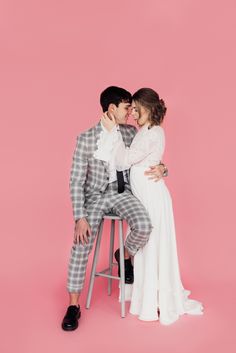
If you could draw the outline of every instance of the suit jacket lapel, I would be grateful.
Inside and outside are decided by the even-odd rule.
[[[100,137],[100,135],[102,131],[103,130],[101,124],[101,120],[95,127],[95,131],[96,147],[97,150],[97,143]],[[100,161],[104,166],[106,170],[108,166],[108,163],[104,161]]]
[[[101,121],[95,126],[95,131],[96,143],[100,137],[100,134],[102,130]]]
[[[130,145],[129,136],[127,134],[127,130],[124,125],[119,125],[120,133],[121,131],[122,138],[126,147]]]

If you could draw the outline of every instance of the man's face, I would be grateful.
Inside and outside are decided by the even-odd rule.
[[[131,111],[131,104],[129,103],[122,102],[120,103],[119,104],[117,108],[114,104],[114,109],[112,113],[113,113],[114,116],[117,124],[126,124]]]

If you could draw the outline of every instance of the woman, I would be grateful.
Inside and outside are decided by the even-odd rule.
[[[142,88],[133,95],[132,114],[140,129],[129,148],[125,147],[121,136],[116,127],[115,119],[105,114],[102,118],[102,124],[107,129],[106,144],[100,143],[99,154],[106,153],[115,153],[115,161],[117,170],[123,170],[131,168],[130,173],[130,182],[133,194],[143,203],[149,214],[153,227],[148,243],[134,255],[134,282],[132,288],[130,312],[138,316],[140,320],[151,321],[159,319],[161,323],[166,324],[174,323],[183,313],[196,314],[202,314],[202,303],[187,298],[190,292],[184,289],[180,277],[175,236],[175,230],[171,197],[163,179],[157,182],[148,179],[143,173],[149,166],[158,164],[162,159],[165,146],[164,130],[161,126],[166,112],[166,108],[164,102],[155,91],[149,88]]]

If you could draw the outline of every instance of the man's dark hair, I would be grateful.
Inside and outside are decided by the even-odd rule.
[[[115,104],[118,108],[118,105],[122,102],[127,103],[131,103],[132,101],[132,97],[131,93],[122,88],[114,86],[110,86],[103,91],[100,96],[100,103],[104,112],[106,112],[107,111],[110,104]]]

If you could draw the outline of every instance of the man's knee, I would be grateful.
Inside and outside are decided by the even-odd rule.
[[[71,254],[73,259],[73,255],[78,259],[85,258],[89,255],[91,251],[93,246],[93,242],[88,242],[90,243],[83,243],[85,244],[79,243],[77,243],[72,246]]]
[[[147,216],[141,216],[143,217],[139,217],[135,223],[135,227],[134,227],[136,232],[141,234],[146,235],[148,236],[151,232],[153,227],[152,226],[150,218]]]

